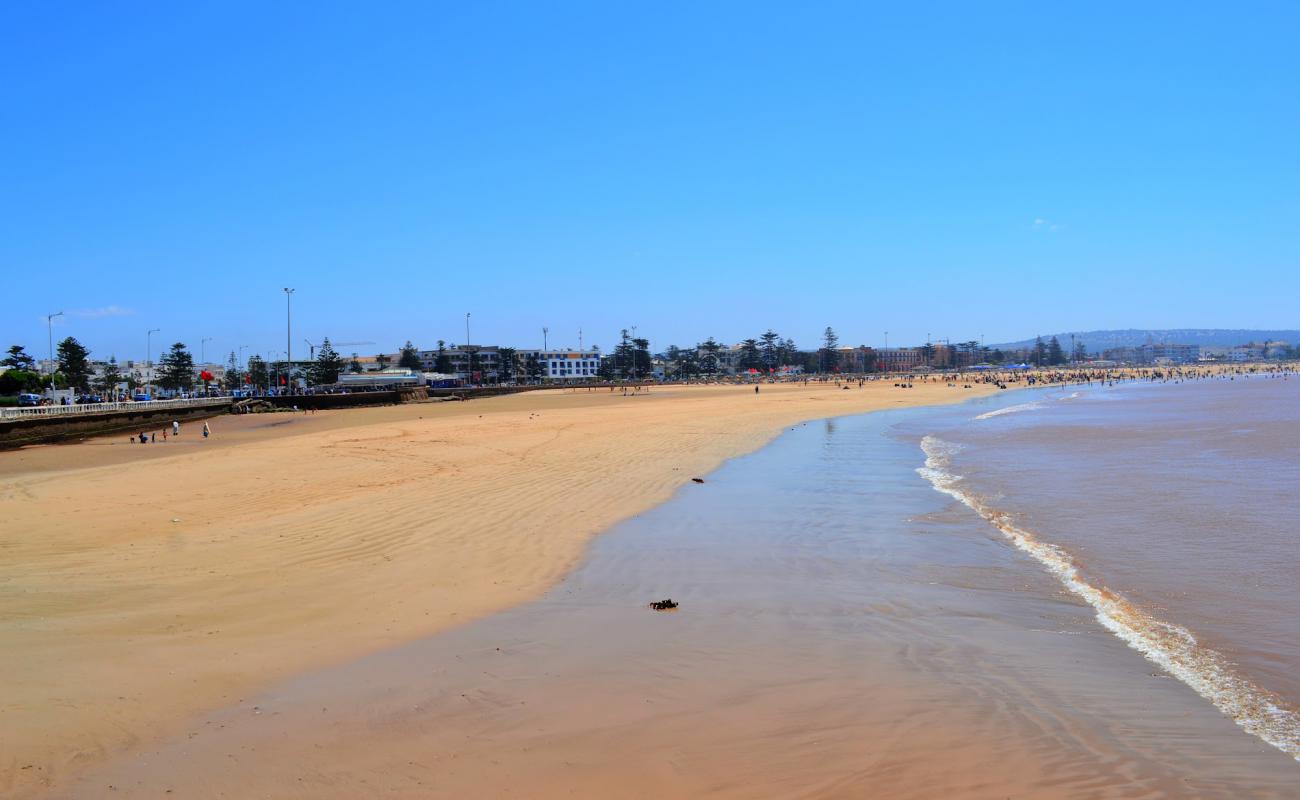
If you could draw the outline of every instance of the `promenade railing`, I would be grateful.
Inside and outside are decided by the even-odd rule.
[[[195,407],[229,405],[233,399],[229,397],[204,397],[166,400],[132,401],[27,407],[13,407],[0,408],[0,420],[5,420],[75,416],[88,416],[126,411],[143,411],[191,408]]]

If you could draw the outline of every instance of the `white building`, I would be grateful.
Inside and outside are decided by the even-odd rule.
[[[596,380],[598,377],[601,355],[598,349],[573,351],[569,350],[535,350],[519,351],[526,365],[531,358],[536,358],[542,369],[541,376],[543,380],[569,382],[573,381]]]

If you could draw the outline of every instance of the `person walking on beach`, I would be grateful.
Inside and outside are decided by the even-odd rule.
[[[208,423],[205,421],[203,425],[202,431],[202,435],[205,439],[209,437],[210,431]]]
[[[172,430],[173,436],[179,436],[180,426],[178,421],[173,421],[172,426]]]
[[[754,388],[754,392],[756,395],[759,394],[759,386],[755,384]]]

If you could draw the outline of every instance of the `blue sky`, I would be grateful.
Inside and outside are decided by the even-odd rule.
[[[1006,340],[1059,330],[1123,327],[1297,327],[1295,268],[1300,251],[1300,6],[1292,4],[1026,4],[490,3],[9,4],[0,11],[0,260],[5,298],[0,340],[46,353],[45,314],[64,309],[55,337],[77,335],[97,356],[144,357],[145,331],[218,354],[246,344],[266,355],[285,346],[283,286],[294,286],[294,350],[304,340],[377,341],[361,351],[462,340],[468,310],[475,342],[538,346],[545,325],[552,345],[611,344],[620,328],[635,325],[656,347],[754,336],[770,326],[807,347],[831,324],[847,344],[900,344],[934,338]]]

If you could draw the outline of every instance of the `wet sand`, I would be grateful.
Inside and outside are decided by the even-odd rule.
[[[183,733],[156,747],[144,747],[84,776],[68,796],[193,797],[644,797],[1281,798],[1293,796],[1296,764],[1256,739],[1097,625],[1090,609],[964,509],[933,490],[914,472],[922,454],[916,441],[889,435],[897,415],[883,414],[802,424],[760,452],[732,462],[597,540],[581,566],[539,600],[440,635],[284,681],[227,708],[191,719]],[[676,612],[655,613],[644,604],[669,595],[682,604]]]
[[[592,536],[661,502],[685,483],[731,457],[754,450],[798,420],[894,407],[955,401],[991,391],[921,383],[909,391],[879,383],[843,391],[834,385],[738,387],[658,388],[646,396],[550,391],[480,401],[287,415],[216,418],[208,442],[189,424],[177,442],[130,446],[126,436],[0,454],[0,553],[0,683],[6,690],[0,713],[0,793],[7,797],[57,795],[80,771],[185,732],[198,714],[238,703],[276,681],[430,635],[538,597],[577,564]]]

